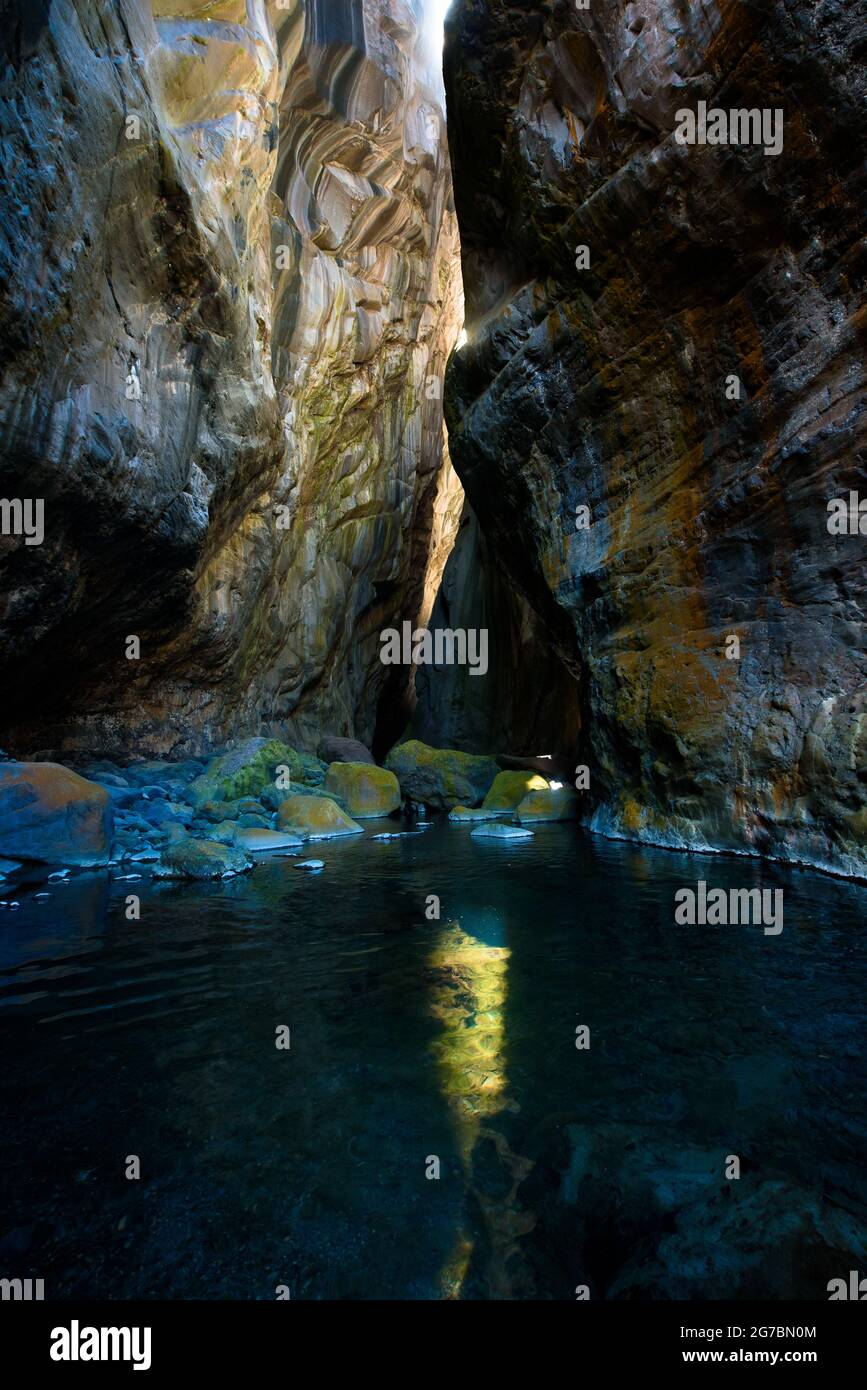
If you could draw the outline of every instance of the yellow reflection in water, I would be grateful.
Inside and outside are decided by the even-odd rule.
[[[468,1188],[476,1198],[487,1227],[491,1253],[487,1276],[492,1296],[509,1297],[509,1282],[505,1267],[515,1248],[515,1240],[533,1227],[534,1219],[513,1207],[518,1186],[533,1166],[530,1161],[512,1154],[504,1135],[484,1124],[487,1118],[507,1110],[516,1111],[520,1108],[506,1093],[504,1006],[507,998],[509,948],[486,945],[462,930],[458,923],[447,923],[427,962],[432,978],[430,1010],[443,1029],[431,1046],[444,1097],[453,1114]],[[472,1152],[480,1139],[490,1140],[510,1182],[504,1196],[497,1200],[474,1185],[472,1169]],[[458,1297],[473,1253],[473,1241],[467,1232],[461,1230],[441,1275],[442,1294],[448,1298]]]

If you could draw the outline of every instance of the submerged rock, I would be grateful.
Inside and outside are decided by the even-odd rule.
[[[480,826],[471,832],[472,838],[491,839],[506,841],[525,841],[533,838],[533,832],[529,830],[502,824],[497,821]]]
[[[349,815],[362,819],[389,815],[401,806],[401,789],[396,776],[387,769],[358,762],[335,762],[327,769],[324,785],[325,792],[339,795]]]
[[[0,855],[23,859],[86,866],[104,865],[109,861],[113,832],[112,802],[107,790],[57,763],[0,762]]]
[[[515,811],[521,802],[530,792],[547,790],[549,785],[546,779],[536,773],[512,770],[499,772],[496,777],[482,804],[482,809],[496,815],[510,814]]]
[[[576,791],[571,786],[533,791],[521,801],[515,813],[515,818],[519,825],[538,822],[576,820],[581,814],[581,801]]]
[[[363,828],[354,821],[333,801],[325,797],[314,797],[301,794],[290,797],[283,802],[278,812],[278,823],[281,829],[305,832],[311,840],[325,839],[363,833]]]
[[[160,862],[154,870],[155,878],[221,879],[234,876],[252,868],[252,860],[240,849],[209,840],[187,838],[176,842],[165,849]]]
[[[459,805],[472,805],[481,801],[498,775],[499,769],[494,758],[455,751],[432,748],[415,739],[393,747],[385,761],[385,766],[397,776],[403,794],[438,810],[448,810]]]
[[[292,867],[298,869],[313,872],[318,872],[324,868],[324,861],[316,859],[312,859],[299,862]]]

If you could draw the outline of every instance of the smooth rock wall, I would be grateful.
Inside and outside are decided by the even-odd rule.
[[[0,335],[4,344],[0,390],[0,496],[44,500],[45,534],[41,545],[0,537],[0,672],[4,744],[24,752],[176,755],[208,750],[242,734],[278,732],[312,748],[323,730],[371,740],[387,671],[379,661],[379,629],[428,608],[456,529],[457,480],[444,468],[440,378],[461,318],[460,278],[436,53],[420,39],[421,3],[297,0],[282,8],[262,0],[76,0],[64,4],[6,0],[0,95]],[[126,659],[128,636],[140,639],[141,660]]]

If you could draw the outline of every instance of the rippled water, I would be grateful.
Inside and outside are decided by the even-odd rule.
[[[47,1297],[273,1298],[280,1284],[295,1298],[572,1298],[581,1282],[597,1297],[826,1297],[825,1280],[866,1264],[863,1172],[865,1148],[865,889],[752,861],[664,853],[594,839],[566,826],[540,827],[530,845],[473,842],[466,828],[440,825],[424,834],[382,844],[352,839],[318,848],[326,871],[310,878],[285,858],[260,864],[251,876],[211,887],[112,881],[107,873],[79,875],[42,902],[19,890],[20,911],[0,914],[0,1034],[4,1052],[0,1275],[44,1277]],[[675,927],[672,895],[701,877],[716,885],[783,887],[786,925],[778,938],[756,927]],[[141,893],[142,921],[124,919],[126,894]],[[427,895],[441,897],[441,920],[425,919]],[[726,1181],[726,1156],[739,1155],[742,1178]],[[141,1181],[124,1178],[130,1154],[141,1158]],[[590,1026],[590,1050],[575,1048],[578,1025]],[[290,1050],[274,1047],[279,1026],[291,1029]]]

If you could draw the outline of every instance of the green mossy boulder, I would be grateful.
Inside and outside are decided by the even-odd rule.
[[[499,772],[494,781],[483,802],[483,809],[494,815],[510,815],[515,812],[522,801],[532,792],[548,791],[549,785],[545,778],[534,772],[509,770]]]
[[[495,819],[497,813],[480,808],[468,808],[461,805],[450,810],[448,821],[455,823],[477,823]]]
[[[385,767],[396,775],[403,795],[435,809],[448,810],[460,805],[470,807],[481,802],[497,776],[499,768],[495,758],[469,754],[453,750],[434,749],[416,740],[410,740],[393,748],[385,761]]]
[[[196,808],[209,802],[232,801],[245,797],[259,798],[266,789],[274,787],[279,767],[288,769],[290,784],[317,786],[323,782],[327,765],[317,758],[299,752],[279,740],[257,738],[246,740],[229,752],[211,760],[204,772],[191,783],[187,793]]]
[[[544,822],[575,820],[579,818],[581,807],[580,797],[572,787],[565,786],[557,789],[536,790],[527,795],[518,807],[515,816],[516,821],[522,825]]]
[[[399,808],[401,803],[401,790],[397,777],[387,769],[361,762],[333,762],[326,772],[324,787],[325,791],[338,797],[350,816],[359,819],[386,816]]]
[[[311,840],[326,839],[363,833],[363,828],[353,820],[332,800],[326,797],[318,797],[299,794],[284,800],[278,811],[279,828],[307,835]]]

